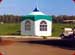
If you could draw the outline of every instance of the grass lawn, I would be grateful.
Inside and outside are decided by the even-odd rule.
[[[63,28],[74,28],[75,26],[75,24],[65,24],[57,23],[53,23],[53,32],[52,36],[59,36],[63,30]]]
[[[5,23],[7,24],[0,24],[0,35],[9,35],[16,32],[16,31],[20,30],[20,24],[14,24],[16,23],[9,24]]]
[[[8,23],[4,24],[0,24],[0,35],[11,35],[13,33],[17,33],[15,32],[20,30],[20,24],[14,24],[16,23],[10,24],[6,24]],[[51,28],[53,28],[53,32],[52,36],[59,36],[60,34],[63,30],[63,28],[67,27],[71,28],[75,27],[75,25],[73,24],[63,24],[57,23],[53,23],[53,27]]]

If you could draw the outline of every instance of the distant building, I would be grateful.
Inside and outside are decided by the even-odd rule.
[[[51,36],[52,34],[52,16],[49,16],[41,12],[36,8],[33,10],[33,12],[26,16],[22,17],[23,21],[21,23],[21,35],[26,35],[39,36]]]
[[[64,23],[75,23],[75,20],[63,20]]]

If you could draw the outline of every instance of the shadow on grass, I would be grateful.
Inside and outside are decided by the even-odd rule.
[[[27,43],[35,44],[39,44],[51,46],[59,47],[65,49],[71,50],[75,50],[75,40],[69,40],[65,39],[67,40],[41,40],[31,41],[27,41]],[[25,42],[23,41],[22,41],[23,43]]]

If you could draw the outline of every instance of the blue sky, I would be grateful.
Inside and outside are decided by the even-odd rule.
[[[49,15],[75,15],[75,5],[73,1],[71,0],[3,0],[2,4],[1,2],[0,5],[0,15],[7,15],[11,14],[16,15],[26,15],[31,12],[32,12],[32,11],[35,7],[37,3],[38,5],[39,10],[43,12],[44,13],[48,14]],[[37,2],[36,3],[36,1],[37,1]]]

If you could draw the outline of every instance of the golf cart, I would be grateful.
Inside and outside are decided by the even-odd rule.
[[[64,30],[60,35],[61,39],[75,39],[75,36],[74,38],[75,34],[73,33],[75,33],[72,28],[64,28]]]

